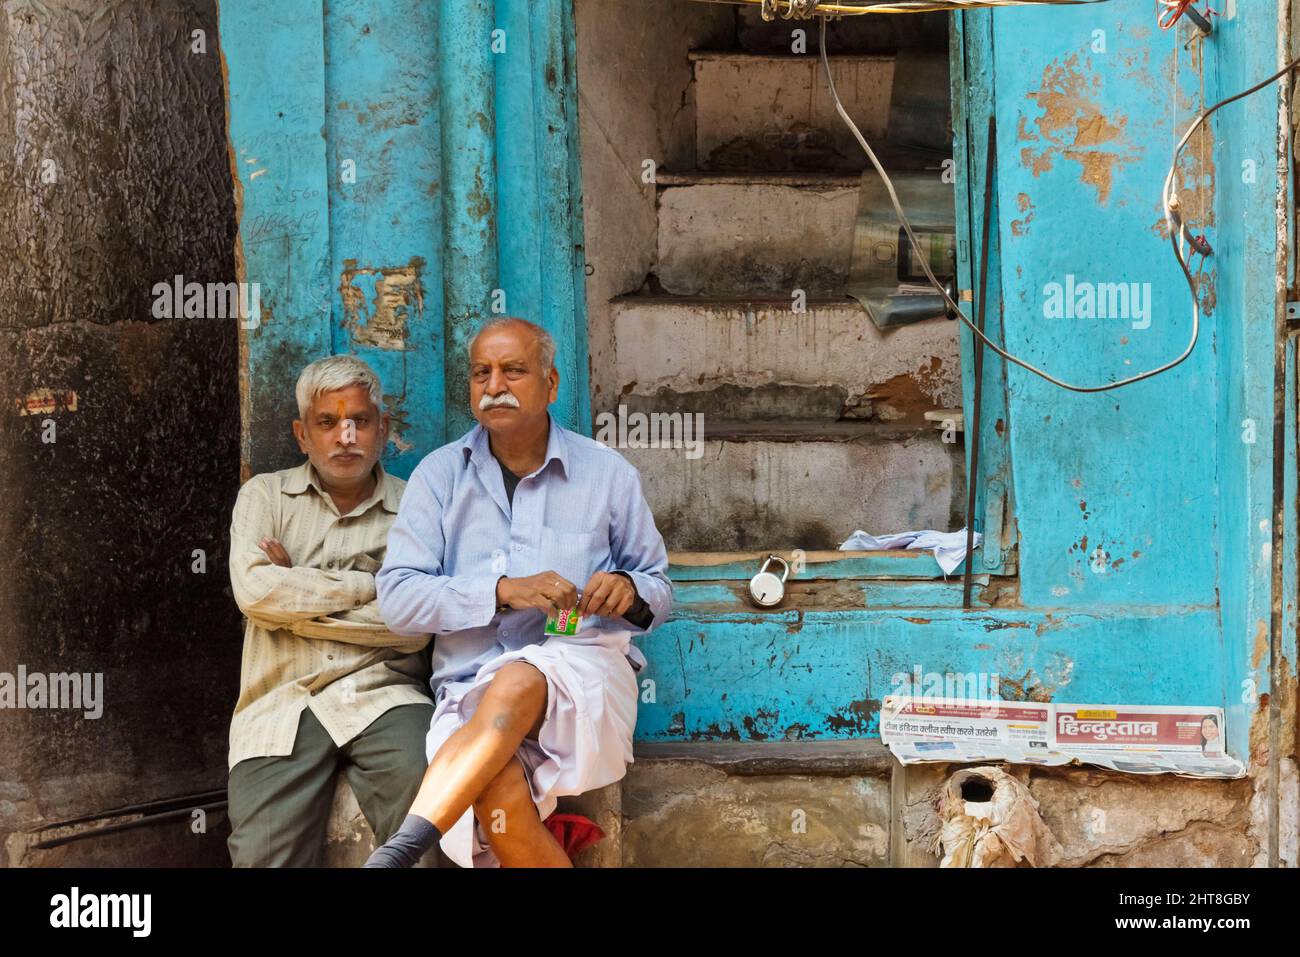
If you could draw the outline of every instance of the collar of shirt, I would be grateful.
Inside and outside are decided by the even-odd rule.
[[[376,486],[371,495],[349,514],[362,514],[367,511],[377,502],[381,502],[385,511],[394,514],[398,512],[401,496],[397,484],[380,463],[376,462],[375,468]],[[313,488],[329,506],[334,507],[332,499],[324,490],[316,470],[308,459],[283,481],[282,490],[285,494],[296,495],[305,493],[308,488]]]
[[[472,461],[479,470],[494,464],[487,431],[480,422],[466,435],[461,446],[466,463]],[[569,455],[563,427],[558,424],[548,411],[549,432],[545,459],[541,467],[531,474],[538,474],[547,468],[551,461],[556,461],[567,479],[569,472]]]

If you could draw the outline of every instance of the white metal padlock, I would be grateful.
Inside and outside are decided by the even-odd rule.
[[[784,584],[789,572],[789,565],[785,560],[774,554],[769,554],[758,573],[750,581],[749,588],[751,597],[755,604],[761,607],[771,607],[780,603],[784,596]],[[772,561],[780,562],[784,569],[780,578],[775,574],[766,570]]]

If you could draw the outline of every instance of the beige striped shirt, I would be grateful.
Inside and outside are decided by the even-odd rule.
[[[298,467],[255,476],[242,487],[232,516],[230,568],[234,597],[246,617],[240,691],[230,729],[228,767],[248,758],[291,754],[302,709],[309,707],[338,747],[345,744],[386,711],[401,704],[432,703],[427,692],[428,662],[423,652],[431,636],[398,636],[389,631],[379,614],[373,574],[382,566],[388,534],[406,484],[376,464],[376,491],[348,515],[342,517],[308,461]],[[266,536],[280,540],[295,566],[290,569],[273,564],[257,545]]]

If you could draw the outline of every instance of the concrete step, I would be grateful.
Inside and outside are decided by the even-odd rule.
[[[867,166],[866,157],[835,109],[818,56],[696,51],[691,54],[695,77],[697,162],[701,168],[723,170],[861,170]],[[831,57],[832,75],[846,110],[872,144],[885,138],[895,63],[893,55],[847,55]]]
[[[807,296],[844,295],[848,276],[859,190],[828,180],[821,184],[792,186],[763,183],[707,183],[661,188],[658,199],[657,276],[664,290],[673,295],[751,296],[765,295],[789,298],[800,288]]]
[[[704,418],[703,440],[690,447],[620,448],[621,453],[640,470],[645,495],[670,550],[720,551],[801,548],[807,550],[835,548],[857,528],[877,532],[960,527],[965,493],[963,447],[930,428],[905,429],[874,422],[849,423],[817,421],[741,422]]]
[[[621,862],[623,867],[887,866],[891,859],[892,782],[895,762],[878,740],[639,744],[622,788]]]
[[[857,189],[861,180],[861,174],[808,171],[719,171],[698,170],[684,171],[661,170],[656,173],[655,185],[660,189],[679,186],[732,185],[777,186]]]
[[[619,402],[639,411],[676,410],[740,419],[867,417],[920,426],[929,411],[961,405],[961,378],[956,324],[940,318],[881,333],[859,305],[851,299],[811,299],[803,312],[795,312],[789,299],[740,299],[658,296],[626,296],[613,301]]]

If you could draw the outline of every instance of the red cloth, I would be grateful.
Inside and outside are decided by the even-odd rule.
[[[582,815],[557,813],[551,815],[544,821],[544,825],[560,844],[571,861],[583,850],[597,843],[605,837],[603,830],[591,820]]]

